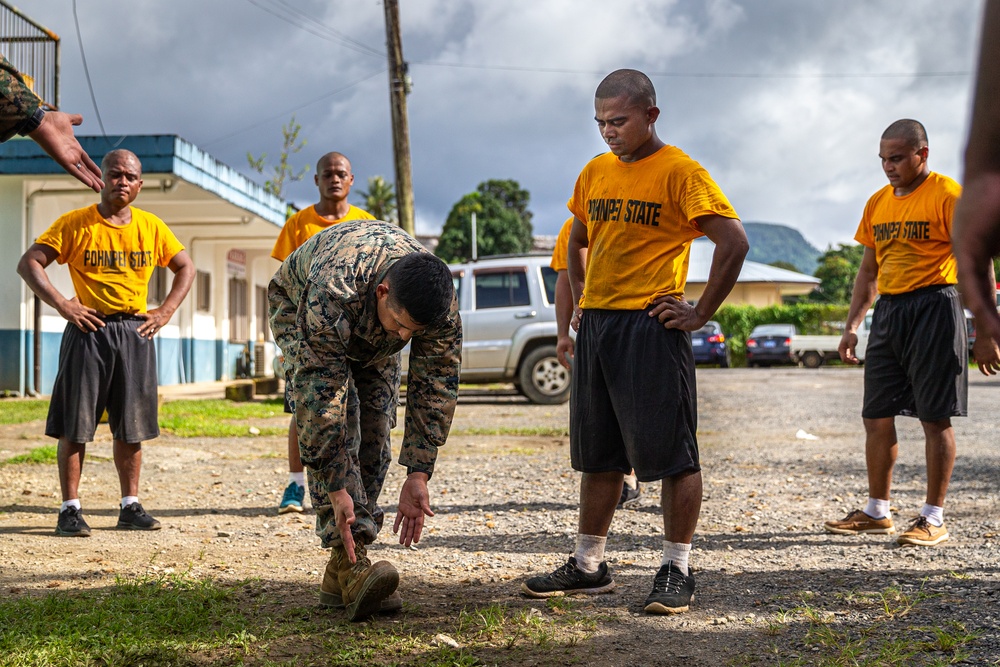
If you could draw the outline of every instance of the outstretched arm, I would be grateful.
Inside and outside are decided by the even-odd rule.
[[[82,124],[83,118],[78,114],[71,114],[55,111],[49,111],[44,115],[37,129],[27,134],[33,140],[56,162],[70,174],[96,192],[100,192],[104,187],[101,170],[80,145],[73,132],[73,128]]]

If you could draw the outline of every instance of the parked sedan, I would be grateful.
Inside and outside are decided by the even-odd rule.
[[[748,367],[759,366],[768,366],[774,364],[792,364],[797,363],[791,348],[792,337],[798,332],[793,324],[768,324],[766,325],[759,325],[753,329],[746,343],[746,358]]]
[[[705,364],[716,364],[721,368],[728,368],[730,364],[730,353],[725,336],[719,323],[715,321],[709,321],[700,329],[691,333],[691,341],[695,362]]]

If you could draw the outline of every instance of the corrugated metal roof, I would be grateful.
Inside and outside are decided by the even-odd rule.
[[[811,284],[818,285],[821,281],[816,277],[751,261],[745,261],[742,268],[737,283],[782,283]],[[706,239],[698,239],[692,243],[687,282],[692,283],[706,283],[708,277],[715,246],[712,242]]]
[[[78,136],[81,145],[98,164],[105,154],[114,148],[124,148],[136,154],[141,161],[144,175],[157,174],[170,174],[201,188],[280,227],[285,223],[286,202],[268,192],[261,186],[194,145],[175,135],[128,135],[113,144],[105,137]],[[0,144],[0,174],[15,175],[35,175],[64,174],[63,169],[43,152],[40,147],[29,139],[17,139]]]

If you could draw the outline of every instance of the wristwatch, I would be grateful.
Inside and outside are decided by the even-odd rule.
[[[22,136],[26,136],[38,128],[42,120],[45,115],[45,111],[42,107],[38,107],[31,117],[26,120],[18,132]]]

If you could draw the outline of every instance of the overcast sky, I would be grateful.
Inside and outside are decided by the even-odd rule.
[[[877,157],[879,136],[889,123],[904,116],[921,120],[929,131],[931,168],[957,178],[967,123],[981,8],[980,0],[613,0],[400,0],[403,49],[414,85],[408,103],[418,233],[437,232],[454,203],[484,180],[513,178],[530,192],[535,234],[555,234],[568,213],[565,205],[582,164],[605,148],[594,123],[593,91],[606,73],[625,66],[646,71],[656,87],[661,114],[657,127],[660,138],[683,149],[712,173],[744,220],[792,225],[817,247],[851,241],[867,197],[886,182]],[[348,154],[357,176],[351,202],[373,174],[394,180],[383,6],[375,0],[77,0],[80,31],[100,115],[108,134],[177,134],[227,164],[262,182],[247,166],[246,152],[279,154],[282,127],[294,113],[308,143],[292,164],[312,164],[330,149]],[[62,37],[62,108],[86,116],[79,134],[101,134],[85,78],[71,0],[16,0],[16,7]],[[287,188],[287,197],[302,207],[316,201],[312,169],[306,179]]]

